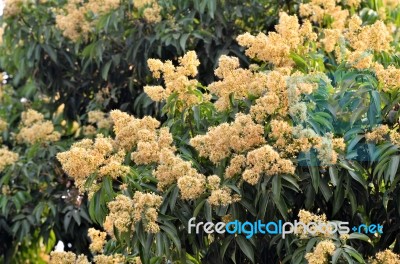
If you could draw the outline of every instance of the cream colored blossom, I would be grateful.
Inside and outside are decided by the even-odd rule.
[[[379,81],[383,86],[383,91],[389,91],[399,87],[400,81],[400,69],[398,69],[394,66],[392,65],[388,66],[385,70],[384,66],[378,63],[374,63],[373,67],[375,71],[377,78]]]
[[[121,233],[130,231],[132,227],[134,211],[134,202],[130,197],[120,194],[115,197],[115,199],[108,203],[109,213],[106,217],[105,222],[103,226],[107,233],[112,236],[114,235],[113,226],[115,226]]]
[[[160,229],[156,222],[158,217],[158,211],[160,206],[162,202],[162,197],[151,193],[143,193],[138,191],[134,193],[133,202],[134,207],[133,210],[133,217],[135,222],[142,221],[144,225],[146,231],[152,233],[158,233]]]
[[[372,131],[365,134],[365,137],[368,142],[374,142],[378,144],[383,142],[386,140],[386,136],[389,132],[390,131],[388,126],[386,125],[380,125],[372,129]]]
[[[189,51],[184,56],[179,58],[179,66],[174,66],[172,61],[161,62],[160,60],[154,59],[149,59],[147,62],[150,70],[155,78],[160,78],[161,74],[164,80],[165,88],[163,92],[159,86],[146,86],[145,92],[154,100],[158,101],[167,99],[172,94],[176,94],[178,98],[177,106],[178,110],[195,105],[208,100],[207,96],[197,94],[193,91],[196,90],[199,83],[196,79],[190,78],[197,76],[197,68],[200,64],[197,55],[194,51]]]
[[[27,1],[25,0],[4,0],[4,5],[3,14],[4,18],[10,18],[20,14],[21,13],[22,5]]]
[[[211,190],[215,190],[219,188],[221,180],[219,176],[217,175],[210,175],[212,176],[208,176],[207,179],[208,188]]]
[[[98,176],[101,177],[109,176],[113,178],[123,177],[125,175],[130,171],[129,167],[122,164],[124,162],[125,154],[124,150],[116,151],[115,148],[115,142],[110,138],[106,138],[100,134],[99,134],[95,140],[85,139],[72,145],[69,151],[58,153],[57,158],[60,162],[64,171],[75,180],[75,184],[81,192],[85,191],[84,185],[87,178],[93,173],[98,172]]]
[[[378,252],[372,260],[370,260],[370,263],[373,264],[400,264],[400,255],[399,255],[388,249],[387,249],[384,251]]]
[[[107,114],[97,110],[93,111],[89,111],[88,114],[88,122],[92,124],[96,124],[96,126],[100,129],[110,129],[112,125],[112,121],[108,115]]]
[[[18,161],[19,156],[18,154],[8,150],[9,149],[5,146],[2,146],[0,149],[0,173],[8,166],[13,164]]]
[[[30,109],[21,114],[21,125],[20,123],[21,128],[19,132],[16,136],[16,139],[19,144],[34,144],[38,142],[47,142],[45,141],[54,142],[60,140],[61,134],[54,130],[54,126],[52,122],[44,120],[44,115],[32,109]]]
[[[262,126],[254,123],[249,115],[240,114],[237,114],[234,122],[230,124],[224,123],[216,127],[210,127],[206,135],[198,135],[190,140],[190,144],[199,152],[200,156],[207,157],[215,164],[234,153],[240,154],[256,147],[264,143],[266,141],[263,137],[264,130]]]
[[[270,176],[282,174],[294,174],[295,168],[294,164],[290,160],[286,159],[282,159],[279,155],[270,145],[265,145],[257,149],[248,152],[246,162],[247,166],[245,171],[243,174],[243,179],[252,185],[256,184],[259,178],[260,174],[265,174],[266,176]]]
[[[160,122],[155,119],[151,117],[147,116],[141,119],[137,119],[130,115],[119,110],[113,110],[110,114],[114,124],[115,140],[118,146],[123,149],[127,151],[131,151],[136,146],[139,141],[138,133],[142,130],[154,131],[160,126]]]
[[[115,254],[113,255],[96,255],[93,260],[95,264],[123,264],[126,262],[126,258],[123,255],[119,254]]]
[[[106,242],[106,238],[107,234],[106,232],[102,232],[93,228],[89,228],[88,231],[88,235],[91,241],[89,248],[90,249],[92,253],[101,253]]]
[[[75,264],[76,262],[76,255],[72,252],[58,252],[52,251],[50,254],[50,259],[49,264]]]
[[[204,175],[198,174],[199,175],[191,176],[184,176],[179,178],[177,183],[180,190],[181,196],[182,199],[186,200],[190,200],[197,199],[202,194],[205,192],[206,183],[206,179]]]
[[[216,189],[211,191],[211,195],[207,199],[211,206],[226,206],[232,203],[233,201],[231,194],[231,191],[227,188],[223,188],[219,189]]]
[[[311,253],[307,253],[305,256],[306,261],[307,260],[309,264],[328,264],[329,262],[329,256],[332,256],[336,248],[335,244],[330,240],[325,240],[320,242],[319,242],[314,249],[315,250]]]
[[[155,2],[150,6],[144,9],[143,14],[143,18],[149,23],[157,23],[161,21],[162,19],[160,12],[161,12],[161,7]]]
[[[227,178],[231,178],[235,176],[236,175],[241,173],[244,166],[245,166],[246,158],[244,155],[234,155],[230,162],[229,166],[226,168],[225,173],[225,177]]]

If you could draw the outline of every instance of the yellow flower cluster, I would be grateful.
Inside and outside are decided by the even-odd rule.
[[[97,110],[93,111],[89,111],[88,114],[88,122],[92,124],[96,124],[97,128],[102,129],[110,129],[112,125],[112,121],[107,114]]]
[[[369,263],[374,264],[400,264],[400,255],[397,254],[388,249],[387,250],[380,252],[378,252],[375,256]]]
[[[118,110],[111,111],[111,117],[115,125],[114,127],[114,131],[116,135],[116,140],[118,147],[128,151],[135,149],[131,156],[132,160],[138,165],[155,163],[159,162],[161,150],[166,149],[174,152],[176,147],[172,146],[173,138],[168,128],[157,129],[161,123],[155,119],[147,116],[142,119],[137,119],[129,115]]]
[[[259,96],[266,90],[267,84],[267,75],[263,73],[241,68],[240,67],[238,58],[222,55],[219,59],[219,63],[218,67],[215,71],[216,76],[222,80],[211,83],[208,87],[210,92],[218,96],[218,98],[215,103],[215,106],[218,111],[223,111],[231,108],[230,103],[230,98],[231,93],[234,99],[241,99],[246,98],[250,95]]]
[[[23,0],[4,0],[4,4],[3,15],[4,18],[10,18],[17,15],[21,13],[22,5],[27,1]]]
[[[328,264],[329,262],[329,256],[332,256],[336,248],[335,244],[330,240],[325,240],[320,242],[319,242],[312,253],[308,253],[305,255],[305,259],[307,260],[309,264]]]
[[[322,166],[328,166],[333,165],[337,163],[338,155],[339,154],[335,151],[335,147],[333,141],[333,134],[327,132],[326,136],[322,137],[320,141],[314,146],[317,150],[318,154],[317,156],[320,161]],[[344,144],[344,142],[339,142],[342,143],[341,146],[342,148]]]
[[[151,6],[146,7],[143,11],[143,18],[149,23],[157,23],[161,21],[162,20],[161,13],[161,7],[155,2],[153,2]]]
[[[158,195],[151,193],[143,193],[138,191],[134,193],[133,202],[134,207],[133,210],[134,222],[138,222],[142,220],[146,231],[152,233],[158,233],[160,230],[159,226],[156,222],[158,217],[158,211],[160,206],[162,202],[162,197]]]
[[[392,65],[388,66],[385,70],[384,66],[378,63],[374,63],[373,67],[375,71],[377,78],[379,81],[383,86],[383,91],[389,91],[400,86],[400,69],[398,69],[394,66]]]
[[[88,34],[93,26],[93,22],[96,19],[89,20],[88,16],[100,15],[109,12],[114,9],[118,8],[120,4],[120,0],[90,0],[87,2],[83,2],[79,0],[68,0],[64,10],[60,11],[56,16],[56,25],[62,32],[65,37],[71,39],[72,41],[76,41],[81,38],[86,39]],[[77,20],[80,23],[76,23]]]
[[[45,142],[47,141],[54,142],[59,140],[61,136],[60,132],[54,131],[54,126],[52,122],[44,120],[44,115],[32,109],[29,110],[21,114],[21,128],[19,132],[16,136],[16,141],[20,144],[34,144],[38,142]]]
[[[240,45],[247,48],[246,51],[246,55],[252,58],[256,58],[263,61],[272,63],[276,66],[289,66],[293,65],[293,61],[289,57],[291,51],[294,51],[302,47],[303,47],[305,53],[308,49],[304,49],[305,43],[309,40],[314,41],[318,36],[312,32],[310,23],[305,23],[300,27],[297,16],[290,16],[285,13],[281,13],[279,23],[276,27],[276,32],[271,32],[267,35],[260,33],[256,36],[246,33],[238,36],[237,40]]]
[[[0,148],[0,173],[8,166],[13,164],[18,160],[19,156],[18,154],[8,150],[9,149],[5,146],[4,146]]]
[[[87,258],[86,256],[82,255],[77,256],[72,252],[58,252],[52,251],[50,254],[50,259],[49,264],[88,264],[90,263]]]
[[[324,229],[322,229],[326,232],[321,232],[316,230],[315,234],[312,235],[314,236],[327,237],[331,237],[332,226],[328,224],[326,215],[325,214],[317,215],[305,210],[300,210],[298,214],[299,220],[301,222],[307,225],[311,222],[326,224]],[[296,234],[302,238],[306,238],[310,235],[307,233],[305,233],[303,227],[300,225],[297,230]]]
[[[114,237],[114,231],[113,227],[115,226],[120,233],[127,232],[134,229],[133,225],[134,203],[130,197],[120,194],[115,197],[115,200],[108,203],[109,213],[106,217],[104,224],[103,222],[103,227],[110,236]]]
[[[275,120],[275,119],[270,122],[271,127],[271,131],[268,137],[275,141],[273,145],[276,149],[278,149],[283,157],[296,157],[297,154],[301,152],[308,152],[312,147],[320,142],[320,138],[314,131],[310,129],[306,129],[300,126],[292,127],[288,122],[281,120]]]
[[[210,205],[215,206],[226,206],[232,203],[234,200],[231,195],[231,190],[228,188],[218,188],[220,189],[213,190],[212,189],[211,194],[207,199]]]
[[[89,228],[88,231],[88,235],[91,241],[89,248],[92,253],[101,253],[106,242],[106,238],[107,234],[106,232],[102,232],[93,228]]]
[[[386,125],[380,125],[372,129],[372,131],[365,134],[365,139],[366,137],[367,142],[373,142],[378,144],[385,141],[387,139],[385,138],[389,132],[390,131],[388,126]]]
[[[100,134],[99,134],[95,140],[85,139],[72,145],[69,151],[58,153],[57,158],[60,162],[64,171],[75,180],[75,184],[81,192],[85,192],[85,187],[84,187],[86,179],[93,173],[97,172],[100,177],[110,176],[115,179],[123,176],[129,172],[129,167],[122,165],[125,157],[125,152],[122,150],[115,152],[115,142],[110,138],[106,138]]]
[[[234,155],[230,161],[230,163],[228,167],[226,168],[225,173],[225,177],[229,179],[230,178],[234,177],[234,176],[239,174],[242,172],[244,165],[245,167],[246,157],[243,155]]]
[[[144,91],[152,100],[157,101],[165,100],[172,94],[176,94],[180,104],[178,107],[186,108],[209,100],[208,96],[200,93],[198,94],[194,92],[199,84],[196,79],[192,79],[188,78],[197,76],[197,68],[200,64],[196,54],[194,51],[188,51],[183,57],[179,58],[179,66],[174,66],[172,61],[161,62],[160,60],[154,59],[150,59],[147,61],[154,78],[160,78],[162,73],[164,81],[165,89],[161,86],[145,86]]]
[[[349,15],[349,11],[341,7],[336,5],[336,0],[321,1],[323,0],[311,0],[310,3],[300,4],[300,17],[311,19],[310,20],[315,23],[322,24],[325,18],[329,17],[333,20],[331,27],[335,29],[343,29],[345,25],[345,22]],[[359,0],[353,1],[348,1],[348,5],[358,5],[357,1]]]
[[[294,174],[295,168],[294,164],[290,160],[281,158],[278,152],[275,151],[270,145],[265,145],[257,149],[248,152],[246,162],[247,166],[242,176],[245,181],[252,185],[256,185],[259,180],[262,173],[267,176],[271,176],[281,174]]]
[[[210,127],[206,135],[198,135],[190,140],[190,144],[199,152],[200,156],[209,158],[214,164],[216,164],[233,153],[237,153],[239,154],[250,150],[266,142],[263,136],[264,132],[263,126],[257,124],[252,120],[251,116],[240,113],[238,113],[235,118],[234,122],[230,124],[224,123],[216,127]]]
[[[122,264],[126,263],[126,258],[121,254],[116,254],[112,255],[98,255],[93,258],[95,264]]]
[[[118,147],[123,149],[126,151],[131,151],[138,144],[139,140],[139,135],[143,129],[143,131],[155,131],[160,125],[159,121],[151,117],[147,116],[142,119],[137,119],[130,115],[119,110],[113,110],[110,114],[112,120],[114,124],[114,131],[116,136],[115,140]]]
[[[167,187],[176,182],[178,182],[178,186],[180,190],[183,199],[193,199],[197,197],[203,193],[205,188],[205,176],[198,173],[196,169],[193,168],[190,162],[182,160],[180,157],[175,155],[172,151],[167,149],[163,149],[160,154],[160,159],[159,164],[152,174],[157,178],[158,182],[157,186],[159,190],[163,190]]]

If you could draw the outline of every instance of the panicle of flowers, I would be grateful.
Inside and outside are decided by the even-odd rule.
[[[385,70],[384,66],[376,62],[373,65],[373,70],[374,68],[378,81],[382,84],[383,88],[382,86],[383,91],[389,91],[399,87],[400,85],[400,69],[398,69],[394,66],[392,65],[388,66]]]
[[[366,137],[367,142],[373,142],[378,144],[385,141],[386,140],[386,136],[389,132],[390,131],[388,126],[386,125],[380,125],[373,128],[372,131],[365,134],[365,139]]]
[[[90,124],[94,124],[100,129],[110,129],[112,125],[112,121],[108,114],[102,112],[97,110],[93,110],[95,111],[89,111],[88,114],[88,121]]]
[[[283,12],[280,15],[279,24],[275,27],[277,32],[269,32],[267,36],[263,33],[260,33],[256,36],[246,33],[238,36],[237,40],[240,45],[247,48],[246,51],[246,55],[252,58],[256,58],[263,61],[272,63],[276,66],[289,66],[293,65],[293,61],[290,58],[290,52],[296,50],[300,47],[304,47],[307,40],[315,40],[317,36],[309,31],[310,24],[306,23],[301,27],[296,16],[290,16]],[[303,50],[307,52],[307,49]]]
[[[299,221],[306,225],[307,225],[311,222],[314,222],[322,225],[319,226],[323,226],[322,231],[320,230],[312,230],[316,233],[312,234],[312,236],[327,237],[331,237],[332,227],[332,226],[328,224],[327,218],[325,214],[318,215],[302,209],[298,212]],[[302,225],[299,225],[296,231],[296,234],[301,238],[308,238],[310,234],[305,231]]]
[[[14,164],[19,159],[19,155],[18,154],[11,151],[5,146],[2,146],[0,149],[0,173],[8,166]]]
[[[173,135],[169,132],[169,128],[164,127],[158,130],[151,131],[144,129],[139,131],[138,135],[139,139],[136,150],[132,154],[132,160],[137,164],[145,164],[158,163],[160,160],[160,154],[162,149],[166,149],[171,151],[175,151],[177,149],[172,145],[173,141]]]
[[[82,38],[85,39],[87,38],[88,34],[94,26],[93,24],[96,19],[94,19],[95,15],[99,15],[107,13],[114,9],[118,8],[120,4],[120,0],[90,0],[87,2],[83,2],[79,0],[68,0],[68,1],[63,10],[58,10],[56,17],[56,26],[61,30],[63,35],[67,38],[71,39],[72,41],[76,41]],[[76,23],[77,20],[80,23]]]
[[[312,22],[317,23],[321,25],[326,17],[330,17],[333,21],[330,26],[335,29],[343,29],[346,21],[349,15],[349,11],[337,5],[335,0],[322,1],[320,0],[313,0],[308,3],[301,4],[299,9],[301,17],[310,19]],[[350,4],[356,4],[354,1]]]
[[[49,264],[88,264],[90,263],[85,255],[82,254],[78,256],[74,255],[76,254],[72,252],[60,252],[52,251],[50,254],[50,259]]]
[[[87,178],[92,174],[98,172],[98,176],[101,178],[107,176],[114,178],[122,177],[130,171],[129,167],[122,165],[125,157],[125,152],[122,150],[116,151],[115,144],[111,138],[106,138],[102,135],[98,134],[96,140],[85,139],[72,145],[69,151],[63,152],[57,154],[57,158],[60,162],[64,171],[75,180],[75,184],[82,193],[85,191],[85,183]]]
[[[59,140],[61,136],[60,132],[54,131],[54,126],[52,122],[44,120],[44,115],[32,109],[30,109],[21,114],[21,125],[20,123],[21,128],[19,132],[16,136],[16,141],[20,144],[34,144],[38,142],[54,142]]]
[[[209,158],[214,164],[216,164],[233,153],[239,154],[247,151],[265,143],[264,135],[264,129],[261,125],[254,123],[250,115],[246,115],[238,112],[234,122],[230,124],[224,123],[216,127],[211,127],[205,135],[198,135],[190,140],[190,144],[199,152],[200,156]]]
[[[267,176],[271,176],[281,174],[294,174],[295,168],[294,164],[290,160],[281,158],[278,152],[268,145],[265,145],[257,149],[248,152],[246,162],[246,169],[242,176],[243,180],[253,185],[257,184],[262,174]]]
[[[266,90],[267,76],[265,73],[253,71],[254,70],[240,68],[240,66],[238,58],[222,55],[219,59],[219,63],[218,67],[215,71],[215,75],[222,80],[211,83],[208,87],[210,92],[218,96],[218,98],[214,104],[218,111],[223,111],[231,108],[230,101],[230,95],[232,94],[233,98],[240,100],[246,98],[250,95],[259,96]]]
[[[126,257],[121,254],[105,255],[101,254],[103,255],[98,255],[94,256],[93,260],[95,264],[121,264],[126,263]]]
[[[112,120],[114,124],[115,140],[118,147],[127,151],[131,151],[137,144],[139,140],[139,135],[140,131],[145,130],[150,131],[154,131],[160,126],[160,122],[155,119],[151,117],[147,116],[141,119],[137,119],[130,115],[119,110],[113,110],[110,114]]]
[[[21,13],[22,7],[22,5],[27,1],[25,0],[4,0],[4,4],[3,15],[4,18],[10,18],[15,16]]]
[[[92,253],[101,253],[106,242],[106,238],[107,234],[106,232],[102,232],[93,228],[89,228],[88,231],[88,236],[90,239],[91,240],[89,248]]]
[[[153,101],[162,101],[167,99],[172,94],[176,93],[179,102],[178,106],[180,109],[192,106],[200,103],[204,101],[208,101],[209,99],[207,95],[198,94],[194,92],[196,90],[199,83],[196,79],[189,78],[197,76],[197,68],[200,64],[196,54],[194,51],[188,51],[183,57],[179,58],[179,66],[174,66],[172,61],[161,62],[160,60],[154,59],[150,59],[147,61],[154,78],[160,78],[162,73],[163,80],[164,78],[165,89],[161,86],[145,86],[144,91]]]
[[[161,12],[162,8],[159,6],[157,2],[153,2],[151,6],[146,7],[143,11],[143,18],[149,23],[156,23],[161,22],[162,18],[161,16]]]
[[[246,157],[243,155],[233,155],[233,156],[228,167],[226,168],[225,173],[225,178],[229,178],[228,179],[233,177],[236,175],[240,174],[245,166],[246,161]]]
[[[333,142],[333,134],[331,133],[327,133],[323,138],[322,136],[320,141],[315,145],[315,147],[318,153],[317,158],[321,161],[321,165],[324,166],[328,166],[333,165],[337,163],[338,155],[338,154],[335,149],[335,146]]]
[[[384,251],[378,252],[374,257],[372,260],[371,258],[369,263],[374,264],[400,264],[400,255],[395,253],[388,249],[387,249]]]
[[[335,244],[330,240],[325,240],[320,242],[319,242],[314,249],[315,250],[311,253],[307,253],[305,256],[306,261],[307,260],[309,264],[327,264],[329,260],[329,256],[332,256],[336,248]]]
[[[178,156],[173,153],[173,151],[165,148],[161,150],[159,164],[153,172],[153,175],[157,178],[158,182],[157,187],[159,190],[163,190],[172,184],[177,182],[181,195],[182,199],[194,199],[201,195],[205,190],[205,182],[206,184],[205,176],[197,172],[197,170],[193,168],[190,162],[184,160]]]
[[[158,195],[151,193],[143,193],[138,191],[134,193],[133,202],[134,206],[133,211],[134,222],[142,221],[146,231],[152,233],[158,233],[160,230],[159,226],[156,222],[158,217],[158,211],[160,206],[162,202],[162,197]]]
[[[103,226],[106,231],[110,236],[114,237],[114,231],[113,227],[115,226],[119,232],[124,233],[133,230],[134,203],[132,199],[126,195],[118,194],[113,201],[109,202],[108,205],[109,213],[106,217]]]

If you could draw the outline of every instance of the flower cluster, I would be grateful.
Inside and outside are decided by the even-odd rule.
[[[190,140],[190,144],[199,152],[200,156],[206,157],[216,164],[225,158],[229,157],[233,152],[238,154],[243,153],[265,143],[265,140],[263,136],[264,132],[264,128],[253,121],[250,115],[246,115],[238,112],[234,122],[230,124],[224,123],[216,127],[210,127],[206,135],[198,135]]]
[[[114,225],[117,230],[122,233],[127,232],[133,229],[134,202],[131,198],[125,195],[120,194],[115,197],[115,200],[108,203],[109,214],[107,215],[103,226],[106,231],[110,236],[114,237]]]
[[[315,250],[311,253],[307,253],[305,256],[306,261],[307,260],[309,264],[327,264],[329,256],[332,256],[336,248],[335,244],[330,240],[325,240],[320,242],[319,242],[314,249]]]
[[[317,36],[316,34],[312,32],[310,23],[306,22],[301,27],[296,16],[290,16],[285,13],[281,13],[279,23],[276,27],[276,32],[269,32],[267,36],[263,33],[259,33],[256,37],[248,33],[238,36],[237,40],[240,45],[246,47],[246,55],[252,58],[256,58],[263,61],[272,63],[274,65],[279,67],[286,66],[292,66],[293,62],[290,56],[290,52],[294,51],[302,47],[304,48],[306,42],[316,40]],[[306,48],[303,52],[307,52]]]
[[[22,5],[27,1],[25,0],[5,0],[4,2],[3,17],[6,18],[10,18],[15,16],[21,13]]]
[[[64,10],[60,10],[56,16],[56,25],[62,32],[65,37],[70,39],[75,42],[81,38],[86,39],[88,34],[93,26],[93,22],[96,19],[88,19],[88,17],[97,17],[95,16],[107,13],[119,7],[121,1],[117,0],[90,0],[84,3],[78,0],[68,0]],[[81,23],[76,23],[77,20]]]
[[[245,181],[252,185],[257,184],[260,178],[261,174],[265,174],[267,176],[271,176],[281,174],[294,174],[295,168],[294,164],[290,160],[286,159],[282,159],[277,151],[275,151],[270,145],[265,145],[257,149],[248,152],[246,162],[247,167],[242,176]]]
[[[112,125],[112,121],[108,115],[108,114],[102,112],[97,110],[93,111],[89,111],[88,114],[88,122],[97,126],[97,128],[102,129],[110,129]]]
[[[378,126],[373,128],[372,131],[365,134],[365,137],[368,142],[373,142],[378,144],[385,141],[386,139],[385,137],[388,135],[389,131],[389,127],[386,125],[380,125]]]
[[[179,58],[179,66],[174,66],[172,61],[161,62],[160,60],[154,59],[150,59],[147,61],[154,78],[160,78],[162,73],[165,85],[165,89],[161,86],[145,86],[144,91],[152,100],[157,101],[165,100],[172,94],[176,94],[179,102],[182,105],[177,105],[181,108],[189,107],[209,100],[208,96],[196,91],[199,84],[196,79],[192,79],[188,78],[197,76],[197,68],[200,63],[195,52],[193,51],[188,51],[183,57]]]
[[[16,136],[16,141],[20,144],[34,144],[38,142],[48,142],[46,141],[54,142],[59,140],[61,136],[60,132],[55,131],[53,123],[45,120],[43,114],[40,113],[30,108],[29,110],[21,114],[21,128],[19,132]]]
[[[88,231],[88,235],[91,241],[89,248],[90,249],[92,253],[101,253],[106,242],[106,238],[107,234],[106,232],[102,232],[93,228],[89,228]]]
[[[152,233],[156,233],[160,230],[159,226],[156,222],[158,217],[158,211],[160,206],[162,202],[162,197],[151,193],[143,193],[138,191],[134,193],[133,202],[134,206],[133,211],[133,217],[135,222],[143,221],[146,231]]]
[[[72,145],[69,151],[58,153],[57,158],[60,162],[64,171],[75,180],[75,184],[81,192],[85,192],[85,183],[88,177],[93,173],[98,172],[98,176],[101,177],[109,176],[113,178],[122,177],[130,171],[129,167],[122,165],[125,157],[125,152],[122,150],[116,151],[115,142],[110,138],[106,138],[100,134],[99,134],[95,140],[85,139]]]
[[[327,223],[327,218],[325,214],[317,215],[305,210],[300,210],[298,214],[299,220],[301,222],[307,225],[311,222],[328,224]],[[332,226],[326,224],[326,228],[325,232],[316,231],[314,235],[313,236],[325,237],[329,237],[331,236]],[[296,234],[301,238],[308,238],[309,234],[304,232],[303,228],[300,224],[297,229],[297,233]]]
[[[263,94],[266,90],[267,84],[267,76],[265,73],[257,72],[247,69],[240,68],[239,62],[238,58],[222,55],[219,59],[219,65],[215,72],[216,76],[222,80],[214,82],[208,86],[210,92],[218,96],[218,98],[215,103],[216,110],[223,111],[231,108],[230,97],[232,93],[234,99],[241,99],[246,98],[250,95],[259,96]]]
[[[50,259],[49,264],[88,264],[90,263],[88,260],[86,256],[82,255],[77,256],[72,252],[60,252],[52,251],[50,254]]]
[[[400,262],[400,255],[397,254],[388,249],[384,251],[382,251],[377,253],[373,259],[371,259],[369,263],[374,264],[399,264]]]
[[[13,152],[9,150],[8,149],[8,148],[4,146],[0,148],[0,173],[8,166],[13,164],[18,160],[19,156],[18,154]]]

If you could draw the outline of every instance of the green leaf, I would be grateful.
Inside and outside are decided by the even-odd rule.
[[[249,258],[252,263],[255,263],[254,255],[254,251],[252,246],[251,243],[242,236],[237,236],[236,238],[236,242],[237,242],[241,251]]]
[[[102,68],[101,74],[103,79],[106,80],[108,79],[108,73],[110,69],[112,62],[112,60],[109,60]]]

